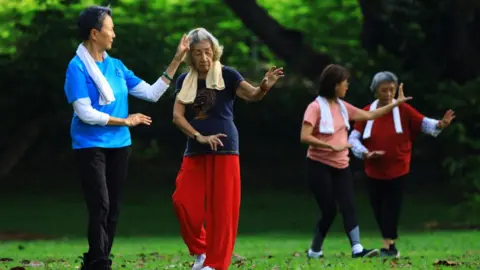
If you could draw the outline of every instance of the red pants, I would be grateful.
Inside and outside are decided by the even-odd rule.
[[[228,269],[231,259],[237,234],[240,205],[240,195],[241,191],[239,155],[203,155],[201,156],[188,156],[184,158],[176,180],[176,189],[172,197],[175,212],[180,223],[180,230],[184,241],[188,248],[191,255],[207,254],[204,266],[209,266],[218,270],[224,270]],[[203,225],[206,220],[207,232]]]

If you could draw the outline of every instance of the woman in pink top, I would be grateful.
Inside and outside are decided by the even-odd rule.
[[[372,111],[364,111],[340,99],[345,97],[348,87],[349,72],[342,66],[332,64],[326,67],[321,73],[316,100],[309,104],[305,112],[301,133],[301,142],[309,146],[307,154],[307,172],[309,184],[313,194],[321,211],[322,215],[316,225],[314,237],[308,253],[308,258],[319,258],[323,257],[322,245],[327,233],[337,214],[337,203],[343,218],[345,231],[349,238],[352,249],[352,258],[376,256],[380,253],[377,249],[364,249],[360,242],[360,236],[354,203],[354,194],[353,181],[349,165],[348,149],[352,146],[348,145],[348,131],[350,127],[349,121],[365,121],[378,118],[387,113],[400,104],[412,98],[406,98],[402,90],[399,90],[396,102]]]

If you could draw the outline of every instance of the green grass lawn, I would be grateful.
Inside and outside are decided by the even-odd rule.
[[[330,269],[379,269],[391,267],[421,269],[432,269],[439,267],[434,264],[450,264],[456,267],[478,269],[480,265],[480,234],[475,232],[439,232],[419,234],[405,234],[399,244],[403,256],[398,260],[380,258],[360,259],[351,259],[348,244],[345,235],[336,233],[327,239],[324,247],[325,259],[319,260],[306,260],[305,251],[310,239],[310,235],[293,235],[271,234],[251,236],[245,235],[239,237],[234,251],[245,258],[234,261],[231,268],[252,269],[316,269],[328,267]],[[122,237],[115,244],[114,250],[115,258],[115,269],[187,269],[193,260],[187,253],[180,238],[176,237],[134,237],[130,238]],[[55,241],[11,242],[2,244],[2,257],[14,259],[13,261],[0,263],[0,269],[8,269],[25,264],[39,264],[50,269],[73,269],[80,264],[77,255],[84,251],[85,240],[69,239]],[[370,247],[379,243],[376,237],[368,236],[363,238],[363,244]]]
[[[245,190],[243,194],[239,236],[234,252],[246,258],[233,263],[231,268],[250,269],[318,269],[327,267],[333,269],[381,269],[386,268],[435,269],[445,267],[452,267],[480,269],[480,233],[473,231],[430,231],[425,229],[425,222],[456,223],[461,221],[452,219],[446,206],[440,198],[423,193],[406,196],[400,229],[401,238],[397,245],[402,254],[401,260],[386,260],[382,258],[362,259],[351,259],[348,240],[342,231],[342,220],[339,214],[324,245],[325,260],[307,261],[305,252],[309,245],[314,225],[319,214],[316,205],[308,192],[253,192]],[[0,241],[0,269],[6,270],[14,267],[39,264],[41,268],[56,269],[74,269],[81,264],[78,258],[88,247],[85,237],[86,223],[85,207],[80,192],[60,192],[53,194],[38,192],[18,192],[0,195],[0,232],[14,232],[38,234],[49,236],[54,240],[16,241]],[[188,269],[192,261],[179,235],[178,225],[173,212],[169,191],[159,191],[151,190],[147,193],[129,190],[125,199],[113,252],[115,256],[115,269]],[[370,248],[379,248],[382,243],[363,190],[357,190],[357,206],[363,246]],[[453,265],[442,266],[448,262]],[[439,265],[433,265],[440,259]]]

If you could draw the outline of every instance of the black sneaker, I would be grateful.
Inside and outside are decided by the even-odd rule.
[[[87,270],[87,265],[89,264],[88,253],[83,253],[83,257],[79,257],[81,260],[82,258],[81,267],[80,265],[80,270]]]
[[[393,257],[398,258],[400,257],[400,253],[397,249],[395,245],[396,244],[391,244],[388,249],[384,248],[382,248],[380,253],[382,257]]]
[[[377,249],[364,249],[360,252],[356,253],[352,253],[352,258],[372,257],[378,256],[379,254],[379,250]]]

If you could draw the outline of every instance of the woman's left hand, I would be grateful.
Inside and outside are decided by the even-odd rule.
[[[437,126],[438,128],[443,129],[449,126],[451,122],[455,117],[454,111],[450,109],[444,114],[444,115],[442,119],[439,122]]]
[[[284,77],[283,68],[283,67],[277,69],[274,65],[266,74],[260,85],[260,88],[265,91],[267,91],[275,84],[277,80]]]
[[[178,61],[183,61],[187,52],[190,50],[190,38],[187,38],[186,34],[184,34],[181,39],[177,48],[177,50],[174,59]]]

